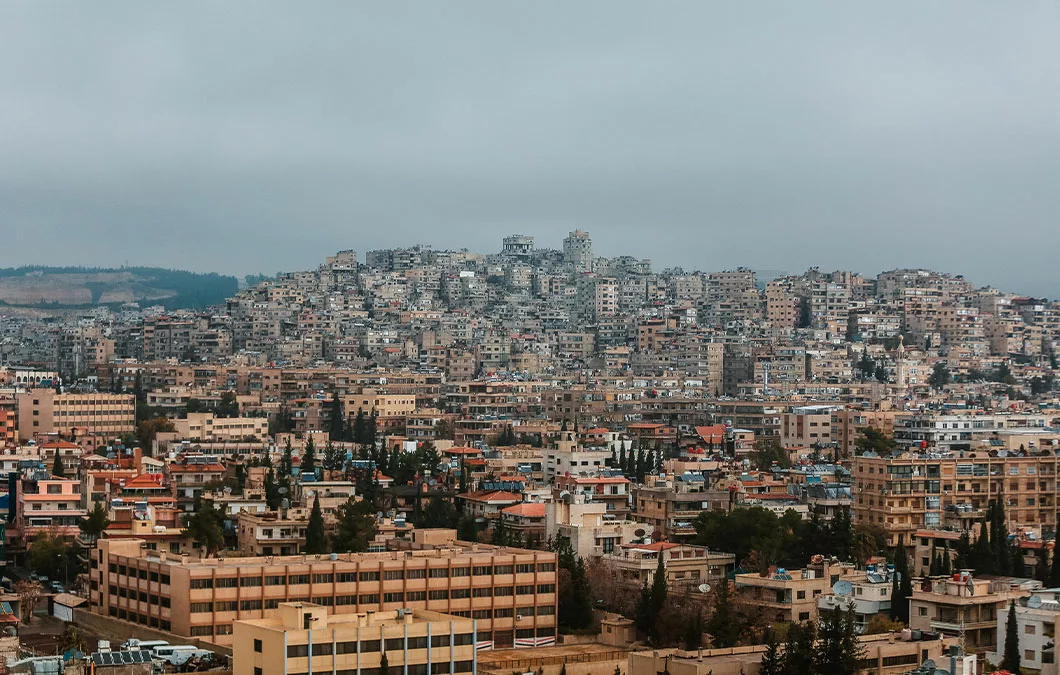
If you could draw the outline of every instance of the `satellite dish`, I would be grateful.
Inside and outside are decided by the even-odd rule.
[[[698,588],[699,592],[704,593],[704,594],[709,592],[711,588],[709,584],[704,583],[704,584],[699,585]]]
[[[232,488],[228,486],[227,485],[224,489],[224,493],[227,495],[231,495],[232,493]]]
[[[839,580],[832,587],[833,593],[844,598],[852,594],[853,588],[851,582],[844,580]]]
[[[382,520],[383,516],[384,515],[382,511],[378,511],[376,515],[376,516],[378,520]]]
[[[285,487],[279,487],[277,491],[280,494],[286,494],[289,490]]]
[[[1041,607],[1043,603],[1042,598],[1036,594],[1029,597],[1027,603],[1027,607],[1033,609],[1037,609]]]
[[[289,508],[290,503],[288,499],[286,498],[285,498],[281,500],[281,505],[280,503],[281,508],[285,508],[283,509]]]
[[[933,671],[937,669],[936,663],[931,659],[927,659],[921,664],[921,669],[927,671]]]

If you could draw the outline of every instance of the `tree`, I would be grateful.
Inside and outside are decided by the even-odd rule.
[[[867,635],[878,634],[903,630],[905,626],[902,622],[893,620],[883,614],[877,614],[872,616],[867,623],[863,633]]]
[[[378,675],[389,675],[389,667],[387,655],[385,649],[382,653],[380,664],[378,671]]]
[[[58,639],[60,653],[65,653],[71,650],[75,650],[87,653],[85,637],[74,623],[66,623],[63,632]]]
[[[35,538],[28,548],[28,562],[31,569],[38,574],[54,579],[59,578],[64,570],[64,565],[69,565],[69,552],[70,546],[58,535],[44,530]]]
[[[58,478],[65,478],[65,471],[60,452],[58,448],[56,448],[55,453],[52,470],[52,475]]]
[[[664,559],[664,550],[658,552],[657,566],[653,576],[651,588],[651,599],[653,620],[658,618],[660,612],[667,603],[668,592],[667,579],[667,574]]]
[[[327,547],[326,540],[323,517],[319,501],[319,495],[315,496],[306,531],[305,553],[310,554],[320,554],[326,552]]]
[[[372,511],[374,507],[365,500],[357,501],[352,497],[338,509],[338,521],[336,531],[332,539],[332,547],[335,552],[362,552],[367,551],[369,544],[374,538],[376,530],[376,520]]]
[[[713,607],[711,615],[706,626],[707,631],[713,638],[712,646],[719,648],[735,647],[739,639],[740,627],[734,615],[730,590],[728,580],[723,578],[716,585],[714,590]]]
[[[183,525],[188,535],[201,546],[205,548],[208,556],[219,550],[223,544],[223,528],[224,512],[219,508],[215,507],[210,500],[200,500],[193,513],[185,514],[183,518]]]
[[[28,580],[20,580],[14,584],[14,591],[19,596],[23,623],[31,623],[34,610],[40,599],[43,594],[43,588],[39,582]]]
[[[788,628],[788,633],[784,653],[785,675],[815,675],[815,655],[816,629],[813,623],[808,622],[802,624],[793,622]]]
[[[315,475],[316,467],[316,457],[315,446],[312,435],[307,434],[307,439],[303,449],[303,453],[300,464],[300,473],[307,473]]]
[[[858,639],[853,603],[844,611],[837,607],[822,612],[821,624],[815,657],[817,672],[838,675],[855,675],[859,672],[858,663],[863,651]]]
[[[86,517],[81,519],[78,524],[82,533],[89,542],[95,542],[111,523],[108,518],[107,511],[101,502],[96,502],[92,510]]]
[[[323,466],[326,471],[331,472],[339,472],[344,468],[346,461],[346,450],[335,445],[329,437],[326,443],[323,453]]]
[[[703,622],[701,613],[698,610],[694,613],[692,621],[688,622],[684,640],[684,648],[689,651],[699,650],[702,646]]]
[[[1060,551],[1060,547],[1054,546],[1052,553],[1052,563],[1050,569],[1048,584],[1048,588],[1060,588]]]
[[[952,377],[945,362],[939,361],[934,365],[933,370],[928,380],[928,384],[933,388],[940,389],[952,381]]]
[[[430,498],[426,507],[413,524],[418,528],[445,528],[452,527],[453,523],[457,522],[458,515],[455,506],[448,500],[442,497],[435,496]]]
[[[898,445],[893,438],[872,427],[864,427],[860,432],[859,436],[855,440],[855,454],[861,455],[867,452],[873,452],[881,456],[888,456],[894,451],[898,449]]]
[[[766,648],[761,660],[758,675],[784,675],[785,667],[784,660],[780,650],[780,644],[775,630],[771,628],[767,630],[765,646],[766,644]]]
[[[1021,659],[1019,648],[1019,637],[1015,600],[1013,599],[1010,604],[1006,621],[1005,637],[1003,654],[1003,658],[1000,666],[1002,670],[1006,670],[1014,674],[1019,674]]]
[[[889,614],[892,619],[908,625],[909,602],[912,592],[911,581],[903,538],[900,534],[895,553],[895,569],[892,581],[892,589]]]
[[[158,433],[165,432],[173,432],[175,428],[171,420],[164,416],[158,416],[142,421],[137,424],[137,438],[140,445],[144,450],[150,452],[153,447],[153,443],[156,438]]]
[[[275,510],[280,507],[283,497],[279,490],[280,486],[276,480],[274,470],[270,468],[266,473],[264,484],[265,496],[267,507],[271,510]]]
[[[337,392],[333,392],[329,420],[329,440],[335,442],[344,440],[345,429],[343,408]]]
[[[763,471],[769,471],[775,462],[780,468],[789,468],[791,465],[790,457],[787,452],[782,446],[779,440],[775,438],[767,438],[763,437],[755,441],[755,446],[754,461],[757,469]]]
[[[374,447],[377,439],[378,417],[378,410],[373,409],[369,418],[368,416],[365,434],[365,444]]]

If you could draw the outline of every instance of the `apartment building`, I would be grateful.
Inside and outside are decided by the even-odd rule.
[[[263,417],[257,418],[221,418],[208,413],[188,413],[185,419],[173,419],[174,430],[177,438],[194,441],[209,441],[213,440],[228,441],[240,441],[246,439],[262,439],[268,436],[268,419]]]
[[[849,608],[853,608],[856,631],[862,633],[872,618],[878,615],[889,615],[894,571],[888,566],[869,564],[864,572],[857,572],[845,575],[843,579],[851,583],[850,592],[842,595],[830,591],[818,597],[818,612],[837,609],[844,612]]]
[[[17,417],[13,409],[6,409],[0,408],[0,448],[10,445],[14,445],[18,443]]]
[[[222,480],[226,472],[224,465],[204,457],[186,457],[182,461],[169,463],[166,469],[175,491],[178,505],[185,511],[193,511],[195,502],[203,494],[206,489]]]
[[[233,675],[262,675],[267,672],[280,672],[290,675],[300,675],[311,672],[370,675],[379,673],[384,653],[390,671],[418,675],[436,675],[442,673],[474,673],[477,665],[475,621],[435,612],[399,609],[392,611],[358,614],[328,614],[328,608],[310,603],[282,603],[269,618],[233,622]]]
[[[948,577],[923,578],[914,583],[909,612],[909,627],[915,630],[932,631],[963,639],[966,651],[982,659],[998,650],[998,621],[1001,610],[1009,606],[1011,600],[1030,595],[1042,587],[1038,581],[994,579],[974,579],[967,571]]]
[[[728,490],[709,489],[706,479],[700,474],[688,473],[669,479],[656,481],[653,486],[633,487],[633,518],[654,528],[656,538],[676,542],[687,541],[697,534],[693,524],[699,514],[705,511],[727,509],[730,499]]]
[[[33,541],[42,531],[65,537],[76,537],[80,531],[78,525],[80,521],[87,513],[81,503],[80,482],[75,479],[64,479],[55,477],[46,472],[39,472],[23,479],[18,493],[19,507],[17,511],[20,517],[20,530],[26,542]]]
[[[1052,589],[1038,591],[1018,599],[1014,607],[1011,603],[1002,606],[998,609],[996,645],[1004,646],[1007,635],[1008,612],[1015,611],[1017,624],[1021,669],[1055,673],[1055,636],[1057,623],[1060,619],[1060,591]],[[986,655],[986,659],[994,663],[1000,663],[1004,657],[1003,649]]]
[[[736,574],[735,579],[735,589],[745,599],[762,608],[766,617],[772,622],[817,621],[819,608],[819,598],[831,592],[832,586],[843,577],[856,573],[852,565],[832,563],[817,556],[818,561],[801,570],[788,570],[778,567],[765,576],[755,573]]]
[[[714,585],[722,581],[735,567],[735,554],[711,551],[705,547],[665,542],[655,542],[650,544],[636,543],[622,545],[600,559],[622,579],[637,586],[652,585],[658,567],[659,557],[663,559],[667,585],[672,590],[697,592],[702,584]]]
[[[555,448],[546,448],[541,450],[541,455],[544,460],[545,479],[551,481],[558,476],[566,474],[575,475],[594,475],[604,468],[611,457],[610,451],[604,448],[583,447],[578,444],[575,433],[570,431],[564,431],[562,439],[558,441]]]
[[[1043,414],[930,414],[906,416],[896,419],[894,429],[894,440],[905,447],[919,447],[925,444],[929,448],[968,450],[974,442],[991,439],[995,435],[1007,431],[1044,431],[1052,425],[1050,416]]]
[[[292,602],[315,603],[336,615],[391,611],[402,608],[447,613],[477,622],[479,647],[514,647],[518,640],[533,639],[538,645],[555,641],[557,564],[555,553],[459,542],[417,550],[372,553],[205,559],[175,556],[146,550],[141,539],[114,540],[100,539],[90,560],[90,601],[91,611],[223,645],[233,644],[233,621],[265,618],[264,612]]]
[[[299,553],[305,545],[309,513],[309,509],[285,509],[283,513],[271,510],[261,514],[240,512],[237,517],[236,529],[240,554],[253,556],[292,555]]]
[[[570,499],[545,503],[545,517],[546,537],[555,540],[562,539],[567,541],[576,555],[583,557],[599,557],[613,552],[625,544],[642,542],[652,535],[652,526],[632,520],[619,518],[606,511],[605,505],[599,502],[585,502],[583,498],[576,496]]]
[[[562,496],[564,492],[574,497],[580,497],[586,502],[595,502],[603,504],[607,513],[618,519],[625,519],[630,513],[630,481],[623,476],[591,476],[559,475],[552,482],[555,495]]]
[[[781,415],[781,444],[785,447],[810,447],[815,446],[830,447],[833,441],[832,430],[832,413],[836,406],[822,405],[796,407]]]
[[[133,395],[102,393],[57,393],[52,389],[34,389],[16,395],[19,437],[26,440],[49,434],[61,434],[65,436],[76,436],[98,434],[114,437],[133,432],[135,427],[135,400]]]
[[[937,528],[951,515],[963,517],[967,525],[981,517],[992,500],[1003,500],[1009,530],[1055,531],[1057,520],[1056,487],[1060,458],[1050,453],[1023,455],[1000,451],[994,456],[985,452],[937,453],[906,452],[896,457],[857,456],[852,459],[852,476],[856,496],[853,506],[853,521],[879,524],[886,531],[890,547],[896,546],[900,534],[910,544],[917,530]]]
[[[870,427],[888,436],[893,436],[894,425],[896,417],[905,413],[893,410],[867,410],[859,408],[843,407],[838,407],[832,410],[831,419],[831,434],[833,442],[839,450],[841,457],[849,457],[855,454],[855,444],[858,438],[863,434],[863,430]]]

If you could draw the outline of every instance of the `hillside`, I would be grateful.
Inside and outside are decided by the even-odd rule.
[[[236,277],[147,267],[101,268],[26,266],[0,269],[0,306],[48,309],[81,308],[102,305],[117,305],[129,302],[164,305],[167,309],[200,308],[222,302],[238,290]]]

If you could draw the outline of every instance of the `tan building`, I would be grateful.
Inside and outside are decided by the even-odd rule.
[[[634,487],[633,492],[633,519],[650,525],[654,530],[656,539],[665,539],[669,541],[686,541],[697,534],[693,524],[700,513],[710,510],[725,510],[729,505],[729,491],[709,489],[703,476],[699,474],[685,474],[671,479],[658,481],[652,487]]]
[[[652,526],[643,523],[619,518],[606,512],[606,506],[600,502],[586,502],[576,496],[571,504],[564,500],[546,503],[546,537],[550,539],[564,539],[569,542],[575,554],[582,557],[597,557],[611,553],[624,544],[641,541],[652,535]]]
[[[880,524],[887,532],[889,546],[896,546],[899,534],[909,544],[916,530],[938,528],[949,515],[961,515],[969,524],[979,519],[992,500],[1003,499],[1009,530],[1050,530],[1056,527],[1056,482],[1060,464],[1060,457],[1052,454],[1013,455],[1006,452],[993,456],[985,452],[933,453],[907,452],[895,458],[859,456],[853,458],[852,471],[856,498],[853,507],[854,522]]]
[[[289,602],[315,602],[337,615],[387,611],[407,608],[445,613],[476,620],[481,647],[512,647],[530,631],[539,645],[555,640],[557,560],[555,553],[459,542],[420,550],[335,555],[198,559],[145,550],[142,539],[100,540],[91,558],[90,595],[91,611],[223,645],[232,644],[233,621],[265,618],[265,613]]]
[[[629,654],[626,675],[657,675],[662,672],[671,675],[758,675],[761,658],[766,649],[765,644],[724,649],[706,649],[693,652],[671,649],[634,652]],[[858,637],[864,651],[859,663],[859,675],[905,675],[929,658],[948,669],[950,647],[960,644],[956,638],[907,639],[899,632]],[[952,675],[974,675],[974,670],[962,667]]]
[[[795,408],[781,415],[781,442],[784,447],[810,447],[817,445],[824,447],[829,447],[833,441],[832,432],[832,412],[835,406],[804,406]]]
[[[914,582],[909,611],[909,627],[914,630],[933,631],[957,638],[963,638],[966,651],[970,654],[982,655],[997,651],[998,643],[997,639],[999,610],[1008,606],[1011,600],[1031,594],[1034,589],[1042,587],[1040,582],[1023,580],[1023,585],[1011,583],[1007,580],[974,579],[967,572],[957,575],[957,579],[942,577],[919,579]]]
[[[705,547],[664,542],[657,542],[650,544],[627,544],[603,557],[602,561],[615,571],[619,578],[639,586],[653,584],[660,556],[662,556],[668,587],[674,590],[690,590],[695,592],[701,584],[715,585],[735,568],[735,556],[730,553],[711,551]]]
[[[268,419],[263,417],[259,418],[220,418],[211,413],[188,413],[186,419],[177,419],[173,420],[174,427],[177,438],[195,441],[216,440],[230,440],[237,441],[245,439],[261,439],[268,436]]]
[[[115,436],[133,432],[135,427],[135,399],[133,395],[103,393],[57,393],[52,389],[35,389],[17,395],[19,437],[28,440],[38,436],[57,433],[68,436],[95,434]]]
[[[827,560],[812,564],[801,570],[787,570],[779,568],[765,576],[755,573],[738,574],[735,578],[735,588],[742,597],[762,607],[765,615],[771,622],[816,621],[818,616],[818,597],[831,592],[832,586],[844,575],[855,573],[854,567],[848,565],[830,564]]]
[[[475,621],[431,611],[398,609],[391,611],[351,614],[329,614],[327,607],[309,603],[283,603],[267,618],[233,622],[233,675],[261,675],[280,672],[293,675],[310,672],[327,673],[378,673],[384,653],[391,672],[400,672],[412,675],[432,675],[438,673],[474,673],[477,665]]]
[[[268,511],[262,514],[255,514],[243,512],[238,513],[237,532],[239,551],[243,554],[252,556],[293,555],[299,553],[305,545],[309,514],[309,509],[288,509],[282,514],[276,511]]]

